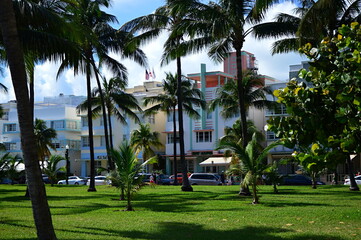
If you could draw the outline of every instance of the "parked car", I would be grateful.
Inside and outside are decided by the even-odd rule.
[[[42,175],[42,179],[45,184],[50,184],[51,182],[48,176],[49,175],[43,174]]]
[[[139,176],[142,177],[142,182],[147,183],[145,182],[149,183],[150,182],[150,178],[151,174],[149,173],[140,173]]]
[[[177,180],[178,184],[182,184],[183,180],[182,175],[182,173],[177,173]],[[174,182],[174,175],[172,175],[169,177],[171,180],[170,184],[173,184]]]
[[[282,176],[281,185],[312,185],[312,179],[309,177],[304,175],[298,174],[294,174],[290,175]],[[325,183],[320,181],[317,181],[317,185],[325,185]]]
[[[361,185],[361,175],[357,176],[355,176],[355,180],[357,185]],[[345,185],[350,185],[350,178],[349,177],[345,179],[344,184]]]
[[[95,185],[111,185],[111,180],[109,180],[104,176],[95,176],[94,179],[95,181]],[[87,185],[90,185],[90,179],[87,183]]]
[[[69,185],[86,185],[87,183],[87,179],[85,178],[80,177],[76,176],[70,176],[69,175],[68,180]],[[59,183],[57,184],[66,184],[66,180],[61,180],[57,182]]]
[[[194,173],[190,175],[189,180],[190,184],[193,185],[222,185],[222,183],[219,176],[217,174],[209,173]]]
[[[157,180],[157,184],[166,185],[171,185],[169,184],[173,183],[174,180],[170,179],[168,175],[160,174],[159,176],[158,174]]]
[[[16,181],[12,181],[11,179],[7,178],[1,178],[0,180],[0,184],[17,184],[20,182]]]

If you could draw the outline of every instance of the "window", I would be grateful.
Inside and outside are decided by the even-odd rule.
[[[207,120],[213,119],[212,118],[212,112],[207,112]]]
[[[188,160],[187,162],[188,172],[194,172],[194,160]]]
[[[64,127],[64,120],[59,120],[55,121],[51,121],[51,125],[50,127],[54,129],[63,129]]]
[[[9,143],[4,143],[5,147],[5,148],[7,151],[12,150],[17,150],[17,146],[16,143],[8,142]]]
[[[196,141],[197,143],[206,142],[212,142],[212,132],[210,131],[206,131],[202,132],[196,132]]]
[[[16,124],[4,124],[4,132],[15,132],[16,130]]]
[[[125,134],[123,134],[123,141],[127,141],[127,135]]]
[[[153,124],[155,124],[155,115],[153,114],[151,115],[149,115],[148,118],[148,123]]]
[[[167,143],[169,144],[173,144],[174,142],[173,133],[168,133],[167,136]],[[179,133],[176,133],[176,143],[179,143]]]
[[[173,112],[172,112],[168,114],[167,119],[168,122],[173,122]],[[175,117],[176,118],[175,121],[178,121],[178,112],[176,112]]]
[[[94,164],[95,168],[99,168],[102,167],[101,161],[95,161]]]
[[[88,125],[88,118],[87,117],[83,117],[81,118],[82,122],[82,127],[87,127]]]
[[[3,114],[2,118],[0,119],[5,120],[9,120],[9,112],[8,111],[4,111]]]
[[[100,142],[100,146],[105,146],[106,145],[106,141],[105,136],[101,136]]]
[[[89,147],[89,137],[81,137],[82,147]]]
[[[69,129],[78,129],[77,122],[75,121],[67,121],[66,124],[66,128]]]
[[[267,140],[274,140],[279,139],[275,134],[274,132],[269,131],[268,130],[266,134],[267,136]]]
[[[52,143],[55,148],[61,148],[60,142],[54,142]]]

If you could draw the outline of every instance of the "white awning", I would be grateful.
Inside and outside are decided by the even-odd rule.
[[[231,157],[226,157],[228,158],[222,157],[211,157],[200,163],[201,166],[221,166],[230,165],[231,161]]]

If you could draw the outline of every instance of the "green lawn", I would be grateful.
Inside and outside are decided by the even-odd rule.
[[[87,193],[87,186],[47,186],[47,192],[57,236],[60,239],[151,239],[178,240],[194,239],[217,240],[240,239],[244,240],[275,239],[313,239],[318,240],[361,239],[361,192],[348,192],[347,187],[322,186],[316,190],[305,187],[280,187],[281,193],[277,195],[273,194],[270,186],[260,186],[261,204],[257,205],[250,205],[252,198],[237,196],[238,186],[194,186],[194,192],[181,192],[179,187],[168,186],[144,187],[136,196],[134,202],[134,212],[123,211],[125,203],[117,200],[118,192],[115,188],[107,186],[97,186],[97,192]],[[30,202],[24,198],[25,186],[0,185],[0,239],[36,239]]]

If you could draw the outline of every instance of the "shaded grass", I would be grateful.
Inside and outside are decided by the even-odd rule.
[[[346,186],[322,186],[316,190],[305,187],[294,187],[286,186],[280,187],[280,194],[273,194],[270,186],[260,186],[261,204],[257,205],[251,205],[252,198],[238,196],[238,186],[194,186],[194,192],[181,192],[179,187],[169,186],[145,187],[134,197],[134,212],[121,211],[125,208],[126,202],[116,200],[120,194],[115,188],[107,186],[97,186],[97,192],[87,192],[87,186],[47,186],[47,192],[57,236],[61,239],[156,239],[164,240],[197,239],[243,239],[247,240],[270,239],[295,239],[344,240],[361,238],[361,192],[349,192]],[[0,185],[0,239],[36,239],[36,235],[32,215],[30,201],[23,197],[26,186],[20,186]]]

